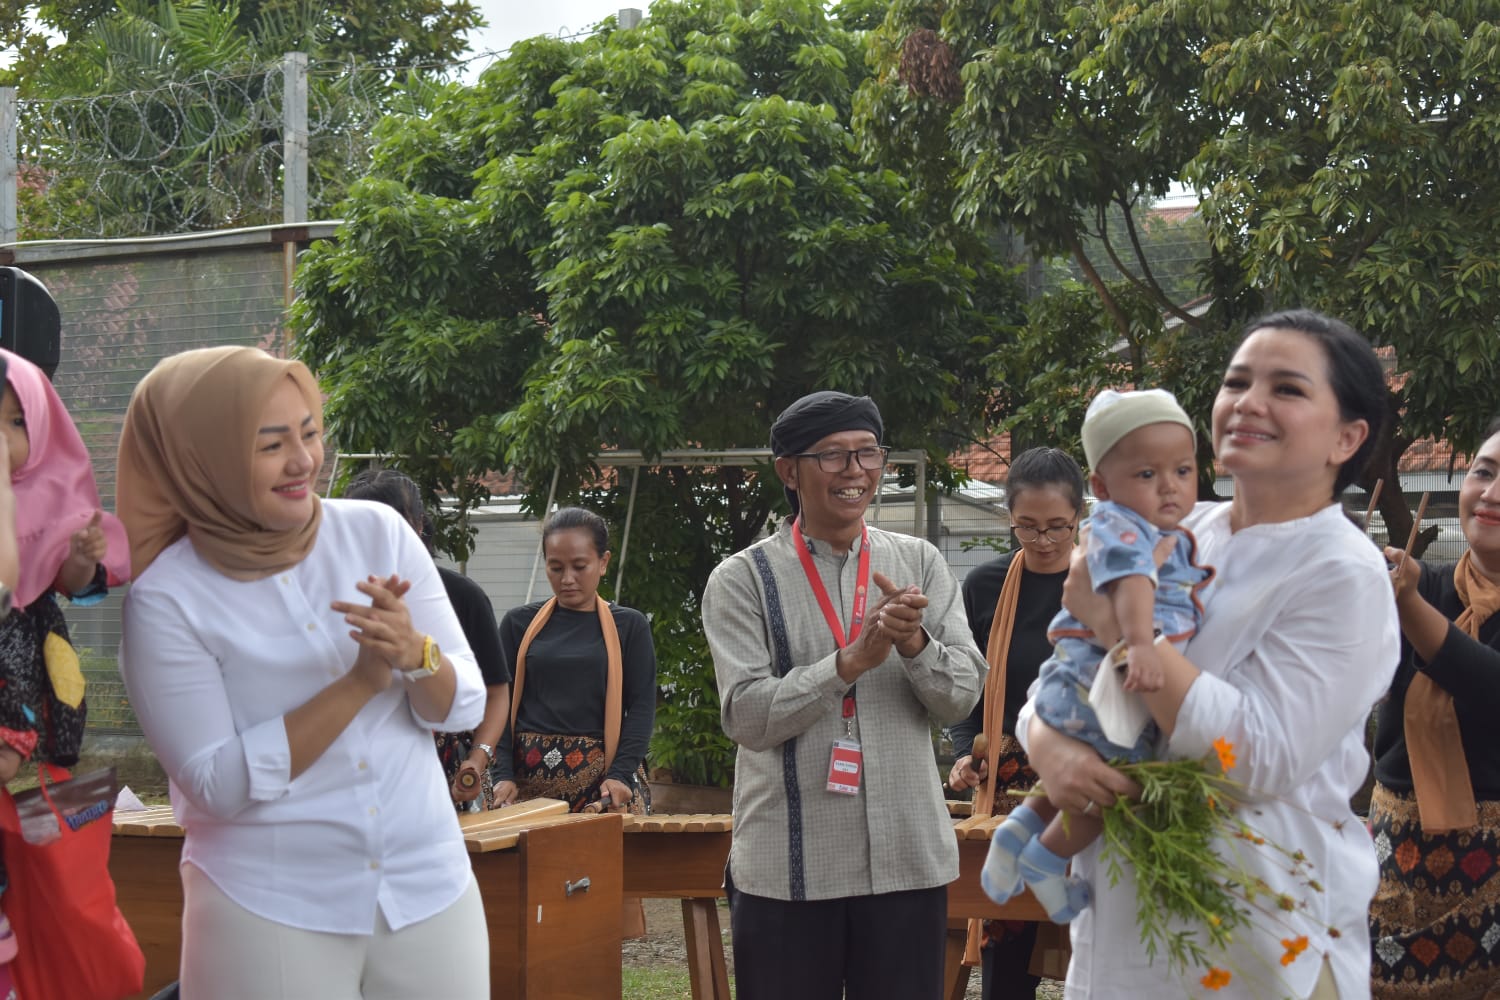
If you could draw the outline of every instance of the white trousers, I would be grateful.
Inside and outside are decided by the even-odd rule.
[[[338,934],[298,929],[259,917],[233,901],[193,864],[183,864],[180,869],[185,894],[180,982],[182,1000],[489,1000],[488,936],[478,885],[472,878],[466,892],[444,912],[394,932],[380,913],[373,934]]]

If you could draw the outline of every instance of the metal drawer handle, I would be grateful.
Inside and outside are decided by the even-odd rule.
[[[586,892],[590,889],[591,885],[589,877],[585,876],[578,880],[571,882],[565,881],[565,896],[570,896],[577,892]]]

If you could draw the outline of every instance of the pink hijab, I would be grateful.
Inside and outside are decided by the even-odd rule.
[[[21,579],[13,586],[16,607],[25,608],[50,588],[69,553],[71,536],[88,526],[96,511],[102,510],[90,459],[79,432],[46,375],[35,365],[13,353],[0,349],[6,365],[6,379],[24,414],[30,449],[28,460],[10,477],[16,502],[16,531]],[[116,517],[105,512],[100,522],[109,546],[104,561],[110,586],[129,580],[129,547],[124,527]]]

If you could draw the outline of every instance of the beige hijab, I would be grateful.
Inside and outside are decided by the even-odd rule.
[[[319,427],[322,422],[321,399],[316,382],[305,366],[250,347],[219,347],[184,352],[164,359],[136,387],[125,416],[118,454],[117,509],[130,537],[132,572],[137,578],[166,547],[187,534],[199,555],[224,574],[238,578],[258,578],[298,564],[315,545],[322,507],[315,496],[312,517],[300,528],[288,531],[269,531],[259,525],[251,494],[253,451],[261,413],[282,378],[291,377],[300,388]]]

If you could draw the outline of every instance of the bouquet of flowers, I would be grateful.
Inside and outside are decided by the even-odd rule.
[[[1219,964],[1237,929],[1252,923],[1284,927],[1282,965],[1290,965],[1309,945],[1286,915],[1306,907],[1305,901],[1275,890],[1228,851],[1215,850],[1215,841],[1240,841],[1253,850],[1270,852],[1309,893],[1322,893],[1304,854],[1267,841],[1243,818],[1237,806],[1247,788],[1227,775],[1235,763],[1234,746],[1222,738],[1215,741],[1213,752],[1200,760],[1155,760],[1115,765],[1143,788],[1139,802],[1122,799],[1102,810],[1101,857],[1112,886],[1120,880],[1127,862],[1138,888],[1137,915],[1143,943],[1149,958],[1164,952],[1171,968],[1181,974],[1207,969],[1198,982],[1211,991],[1229,985],[1233,972]]]

